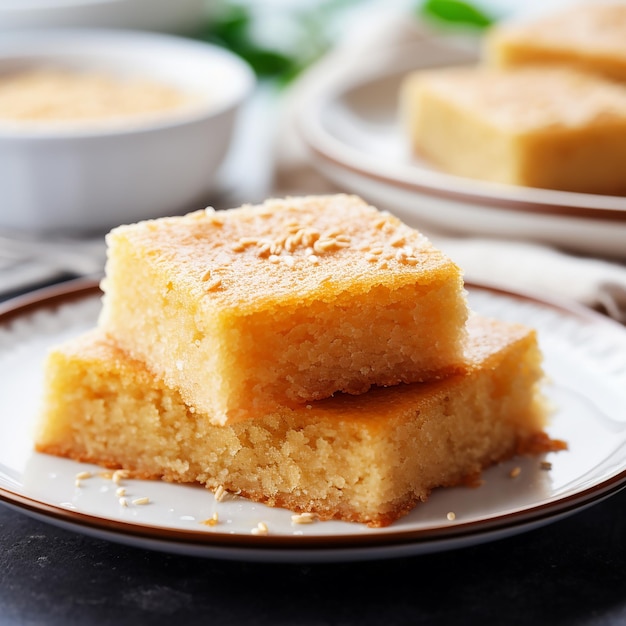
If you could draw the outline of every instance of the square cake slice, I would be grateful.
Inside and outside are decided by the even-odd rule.
[[[98,329],[53,350],[47,362],[44,408],[36,439],[37,451],[130,471],[131,476],[179,482],[200,482],[212,490],[225,489],[265,504],[315,514],[321,520],[336,519],[359,522],[375,527],[386,526],[405,514],[437,487],[466,484],[477,478],[483,468],[519,453],[538,453],[560,447],[545,434],[546,414],[542,392],[542,358],[535,332],[523,326],[472,316],[465,351],[465,371],[441,380],[373,389],[361,395],[342,394],[295,408],[278,407],[256,418],[220,427],[207,415],[192,409],[139,361],[131,359]]]
[[[622,2],[588,2],[560,9],[535,18],[501,23],[491,28],[485,39],[485,62],[502,67],[512,67],[531,64],[563,64],[620,81],[626,81],[626,4]]]
[[[408,76],[402,87],[401,114],[413,152],[426,158],[443,170],[456,175],[501,183],[591,193],[617,194],[626,192],[626,86],[600,77],[564,67],[525,67],[506,70],[477,66],[419,71]]]
[[[468,312],[461,270],[420,233],[351,195],[273,199],[261,205],[221,211],[206,211],[119,227],[109,234],[103,308],[99,324],[131,357],[144,361],[152,372],[181,393],[182,399],[219,425],[257,416],[278,404],[291,406],[330,396],[336,392],[359,394],[374,386],[419,381],[449,374],[461,368],[464,327]]]

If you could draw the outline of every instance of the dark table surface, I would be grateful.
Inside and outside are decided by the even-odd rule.
[[[133,624],[138,625],[282,625],[393,626],[397,624],[458,625],[562,625],[609,626],[626,625],[626,489],[608,499],[553,524],[505,539],[449,551],[404,558],[328,564],[240,562],[191,557],[145,550],[78,534],[32,518],[0,503],[0,626]]]
[[[402,624],[453,625],[563,625],[609,626],[626,624],[626,489],[603,502],[550,525],[508,538],[456,550],[404,558],[350,563],[302,564],[246,563],[185,556],[149,551],[77,534],[31,518],[0,504],[0,622],[1,626],[133,624],[138,625],[237,625],[241,624],[282,625],[392,626]]]

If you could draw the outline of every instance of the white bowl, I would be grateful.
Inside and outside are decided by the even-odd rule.
[[[238,110],[254,86],[254,77],[248,66],[236,56],[220,48],[177,36],[124,30],[68,29],[25,31],[3,35],[0,39],[0,72],[27,66],[44,65],[149,79],[200,95],[201,102],[179,112],[96,124],[0,124],[0,227],[43,232],[75,233],[104,230],[119,224],[201,208],[213,186],[216,172],[227,153]]]
[[[209,7],[207,0],[0,0],[0,30],[40,28],[92,27],[103,28],[122,28],[159,31],[175,33],[190,33],[198,30],[206,20]]]

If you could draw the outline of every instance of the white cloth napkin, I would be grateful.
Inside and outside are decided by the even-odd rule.
[[[619,322],[626,324],[626,267],[617,263],[594,258],[573,256],[544,245],[529,242],[509,241],[481,238],[453,238],[430,235],[433,242],[450,256],[465,272],[466,280],[484,283],[493,283],[505,287],[534,293],[552,298],[557,297],[574,300],[605,313]]]
[[[626,324],[626,265],[619,261],[577,256],[540,244],[527,241],[501,240],[484,237],[450,237],[423,229],[426,235],[462,267],[468,280],[499,285],[506,288],[533,292],[538,295],[571,299],[601,311],[621,322]],[[277,117],[280,121],[275,147],[276,163],[273,192],[277,195],[288,195],[345,192],[324,178],[312,167],[293,127],[295,112],[303,98],[309,98],[319,83],[337,71],[344,74],[351,67],[356,67],[382,47],[409,42],[433,33],[406,12],[386,9],[384,4],[363,17],[362,22],[353,23],[349,34],[329,53],[310,69],[291,87],[282,104],[283,109]],[[462,39],[462,45],[478,45],[471,39]],[[624,263],[626,263],[626,240],[624,246]]]

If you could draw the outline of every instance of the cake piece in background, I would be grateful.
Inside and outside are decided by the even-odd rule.
[[[35,443],[38,451],[129,471],[131,476],[179,482],[199,482],[214,490],[223,488],[259,502],[300,512],[312,512],[322,520],[335,519],[364,523],[374,527],[386,526],[410,511],[416,504],[427,499],[433,488],[472,483],[485,467],[519,453],[536,454],[563,447],[545,434],[546,410],[542,393],[542,358],[534,331],[523,326],[471,315],[465,347],[465,371],[442,380],[372,389],[361,395],[342,394],[295,408],[276,407],[255,418],[223,426],[214,425],[210,415],[191,409],[177,393],[148,371],[144,364],[127,356],[99,329],[56,348],[48,357],[43,412]]]
[[[530,67],[502,69],[480,66],[468,66],[418,71],[407,76],[402,85],[400,115],[414,154],[421,156],[450,174],[493,182],[570,191],[606,194],[626,194],[626,86],[597,76],[564,67]]]
[[[462,368],[462,345],[468,311],[461,269],[417,231],[354,196],[340,194],[268,200],[264,204],[223,211],[200,211],[181,217],[164,218],[116,228],[107,236],[108,248],[103,306],[98,325],[134,358],[143,361],[154,374],[179,391],[184,401],[218,424],[257,417],[277,405],[299,405],[340,392],[360,394],[372,387],[412,382],[446,376]]]
[[[512,67],[531,64],[564,64],[610,78],[626,82],[626,4],[622,2],[595,2],[576,3],[563,9],[530,19],[498,24],[489,30],[485,39],[484,58],[487,63],[502,67]]]

